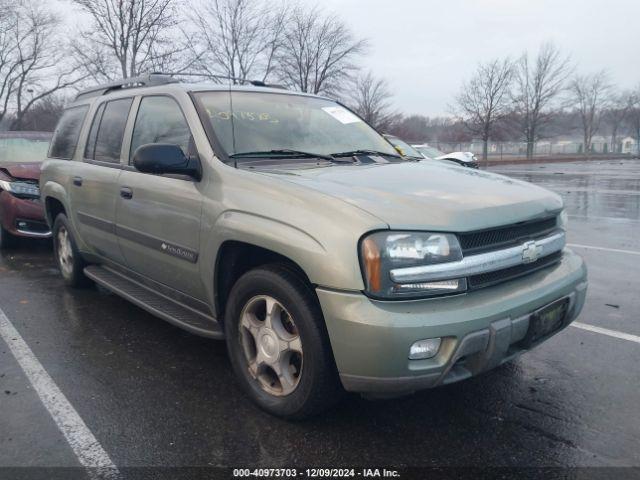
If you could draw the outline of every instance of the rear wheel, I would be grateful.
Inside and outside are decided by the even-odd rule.
[[[72,234],[67,217],[63,214],[59,214],[55,220],[53,228],[53,235],[54,251],[57,263],[63,278],[66,284],[72,287],[83,287],[90,283],[89,279],[85,276],[83,270],[86,265],[79,252]]]
[[[272,265],[253,270],[242,276],[235,284],[228,298],[225,320],[225,331],[229,353],[233,367],[245,392],[262,408],[271,413],[285,418],[298,419],[316,414],[332,406],[340,397],[342,392],[333,360],[320,308],[313,292],[304,279],[292,269],[281,265]]]

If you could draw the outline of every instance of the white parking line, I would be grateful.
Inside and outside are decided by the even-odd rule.
[[[45,407],[66,439],[81,464],[87,469],[90,477],[98,479],[108,479],[121,477],[116,466],[70,403],[38,360],[3,311],[0,308],[0,334],[37,393]]]
[[[640,336],[633,335],[613,330],[582,323],[578,322],[574,322],[569,325],[577,328],[613,337],[630,341],[637,343],[640,343]]]
[[[572,247],[580,248],[597,250],[628,254],[635,255],[640,255],[640,251],[636,251],[619,249],[610,248],[577,244],[568,243],[567,246]]]

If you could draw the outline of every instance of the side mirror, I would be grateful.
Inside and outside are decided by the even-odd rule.
[[[197,157],[187,157],[178,145],[168,144],[145,144],[136,149],[133,156],[133,166],[139,171],[144,173],[159,174],[168,174],[185,175],[200,181],[202,174],[200,162]]]

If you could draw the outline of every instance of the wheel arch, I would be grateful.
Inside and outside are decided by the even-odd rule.
[[[68,216],[67,212],[69,211],[67,206],[65,189],[59,183],[51,182],[46,182],[42,189],[42,198],[44,199],[45,217],[50,227],[52,227],[56,217],[60,213],[64,213]]]
[[[295,273],[310,287],[315,291],[313,284],[304,270],[298,263],[289,257],[275,251],[255,244],[237,240],[227,240],[221,244],[216,257],[213,282],[214,286],[214,302],[218,320],[223,324],[227,298],[236,281],[245,273],[258,267],[271,264],[281,264],[286,266]]]
[[[66,209],[61,201],[56,198],[52,197],[45,197],[45,213],[47,222],[51,228],[52,227],[56,217],[61,213],[64,213],[66,216]]]

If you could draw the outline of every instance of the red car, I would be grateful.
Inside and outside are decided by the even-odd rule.
[[[0,248],[9,247],[20,237],[46,238],[51,236],[51,232],[45,220],[43,207],[40,201],[40,193],[38,184],[40,173],[40,164],[46,157],[51,134],[35,132],[0,132]]]

